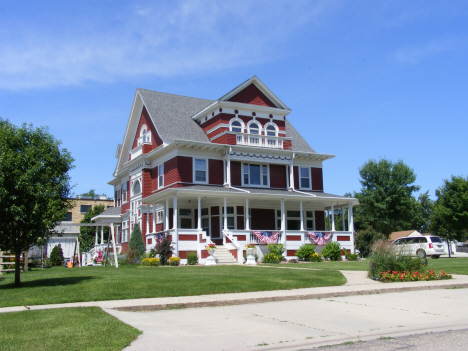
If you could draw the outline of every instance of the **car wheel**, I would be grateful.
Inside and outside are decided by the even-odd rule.
[[[431,258],[433,259],[437,259],[441,256],[439,255],[432,255]]]
[[[422,249],[418,249],[416,253],[417,256],[421,259],[427,258],[426,257],[426,252]]]

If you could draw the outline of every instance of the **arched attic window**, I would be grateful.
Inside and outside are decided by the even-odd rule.
[[[243,125],[240,121],[235,119],[236,120],[231,121],[230,128],[231,131],[240,133],[243,132]]]
[[[248,128],[248,132],[249,134],[258,135],[260,134],[260,127],[258,123],[254,122],[253,122],[249,124]]]
[[[277,126],[273,123],[271,123],[267,125],[265,129],[267,137],[268,136],[272,136],[276,137],[278,132]]]
[[[133,185],[132,195],[137,195],[141,193],[141,185],[139,180],[136,180]]]
[[[151,132],[149,132],[146,125],[143,125],[140,130],[140,139],[139,137],[138,145],[142,144],[143,143],[150,142],[151,138]]]

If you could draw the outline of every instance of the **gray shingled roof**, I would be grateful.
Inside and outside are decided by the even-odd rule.
[[[121,207],[108,207],[105,211],[100,214],[99,216],[117,216],[121,214]]]
[[[141,95],[144,103],[163,141],[167,142],[171,142],[175,140],[183,140],[205,142],[210,142],[208,138],[202,129],[191,117],[198,112],[202,110],[215,101],[170,94],[152,91],[138,88],[137,90]]]
[[[183,140],[199,142],[210,142],[203,130],[191,117],[216,101],[164,93],[138,88],[137,90],[140,94],[147,109],[163,141],[167,142],[171,142],[175,140]],[[286,137],[291,138],[292,142],[292,151],[299,152],[315,152],[296,130],[288,120],[286,120]]]

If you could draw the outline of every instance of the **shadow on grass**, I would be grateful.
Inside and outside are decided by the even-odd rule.
[[[93,276],[86,276],[82,277],[68,277],[56,278],[42,279],[31,281],[27,281],[21,282],[20,288],[45,287],[60,286],[72,285],[80,283],[88,280],[95,279],[99,279]],[[1,289],[12,289],[16,288],[14,284],[15,283],[6,284],[2,286],[1,285]]]

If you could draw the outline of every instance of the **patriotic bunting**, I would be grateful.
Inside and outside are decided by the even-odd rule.
[[[329,240],[331,238],[332,234],[331,232],[308,232],[309,235],[313,242],[318,245],[321,246],[325,245]]]
[[[165,233],[163,232],[159,232],[161,233],[157,233],[156,236],[157,243],[159,243],[160,244],[165,236]]]
[[[279,232],[258,231],[253,231],[254,235],[258,238],[259,242],[263,244],[272,244],[277,242],[279,237]]]

